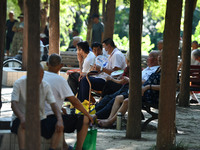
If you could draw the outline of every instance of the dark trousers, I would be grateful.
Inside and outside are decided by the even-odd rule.
[[[125,96],[124,97],[124,99],[128,97],[128,94],[129,84],[126,84],[122,86],[122,88],[113,94],[109,95],[106,95],[100,102],[96,104],[95,108],[96,112],[96,115],[98,119],[107,119],[109,116],[111,112],[112,108],[113,105],[115,100],[116,96],[121,95]]]
[[[81,79],[79,88],[78,93],[78,98],[82,103],[85,99],[88,100],[89,98],[89,84],[85,76],[83,79]],[[91,83],[92,89],[98,91],[102,91],[105,84],[105,80],[100,78],[90,77],[89,78],[89,79]]]
[[[107,95],[113,94],[119,90],[122,86],[122,84],[119,84],[114,82],[110,80],[108,80],[105,85],[103,89],[101,97],[103,97]]]
[[[78,91],[79,83],[78,78],[79,80],[80,73],[75,72],[75,73],[70,74],[68,78],[68,83],[74,94],[75,95],[76,95]]]

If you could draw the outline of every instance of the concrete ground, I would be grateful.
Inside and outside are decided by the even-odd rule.
[[[157,121],[153,121],[155,122],[152,122],[147,131],[142,132],[141,139],[137,140],[133,140],[125,138],[126,134],[126,130],[124,129],[125,130],[106,129],[98,128],[97,139],[96,149],[99,150],[148,150],[156,145],[156,133]],[[176,143],[185,147],[188,147],[189,150],[200,150],[199,136],[200,134],[200,124],[199,126],[200,118],[200,104],[191,104],[189,108],[176,107],[176,126],[178,130],[178,132],[176,135]],[[3,106],[2,106],[0,119],[10,120],[11,115],[12,113],[10,105],[12,87],[7,87],[3,86],[2,91],[2,96]],[[65,134],[65,139],[67,143],[73,146],[76,140],[76,133],[72,133],[70,134]],[[198,97],[200,98],[200,96],[198,93]]]

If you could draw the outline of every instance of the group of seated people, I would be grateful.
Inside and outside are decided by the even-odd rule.
[[[63,133],[70,133],[77,129],[77,143],[76,150],[81,150],[87,133],[89,122],[93,123],[97,119],[99,126],[106,127],[112,126],[116,119],[117,113],[118,112],[125,114],[128,108],[129,84],[129,64],[130,59],[129,52],[127,52],[126,56],[118,49],[117,49],[113,40],[109,38],[100,43],[92,43],[92,51],[91,51],[87,42],[80,42],[76,44],[77,52],[77,58],[79,62],[80,72],[71,73],[67,82],[63,77],[59,76],[59,72],[63,65],[61,57],[57,54],[50,55],[47,62],[48,71],[44,71],[42,65],[40,68],[40,108],[41,130],[41,135],[46,138],[52,140],[50,150],[54,150],[58,145],[60,139],[63,135]],[[147,60],[147,68],[142,70],[142,102],[147,102],[155,104],[158,104],[160,84],[161,68],[161,51],[152,50],[150,53]],[[11,130],[14,133],[18,134],[19,144],[20,150],[25,149],[25,133],[26,87],[26,77],[22,77],[14,83],[11,102],[13,112],[13,118]],[[91,84],[91,88],[97,91],[103,91],[98,103],[95,104],[96,113],[92,117],[86,110],[81,103],[85,100],[89,100],[89,93],[90,87],[86,76],[89,71],[95,71],[99,74],[88,76]],[[62,110],[63,102],[68,100],[73,106],[85,115],[67,114]],[[124,69],[124,73],[116,79],[111,76],[112,72]],[[74,149],[66,143],[63,138],[63,150],[70,150]]]

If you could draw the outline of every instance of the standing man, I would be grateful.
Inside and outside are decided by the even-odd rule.
[[[14,27],[15,22],[19,22],[15,19],[14,18],[14,13],[15,12],[11,11],[9,13],[9,18],[6,22],[6,31],[7,29],[6,38],[6,52],[8,57],[9,55],[10,45],[11,45],[13,38],[15,32],[13,30],[12,32],[13,25]]]
[[[97,14],[95,14],[92,16],[93,20],[92,33],[92,43],[97,42],[102,43],[103,39],[104,28],[104,24],[103,23],[99,21],[99,15]]]

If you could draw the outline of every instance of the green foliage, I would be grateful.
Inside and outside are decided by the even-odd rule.
[[[151,45],[151,40],[149,35],[145,35],[147,36],[142,37],[142,53],[143,55],[147,55],[154,47],[156,45],[152,44]]]
[[[118,34],[114,34],[113,37],[113,39],[116,45],[119,49],[127,51],[129,48],[129,40],[125,35],[121,40]],[[149,35],[145,35],[147,36],[142,37],[142,48],[141,46],[142,50],[142,54],[144,55],[147,55],[155,45],[153,44],[151,44],[151,40]]]
[[[129,48],[129,41],[127,37],[125,35],[121,40],[118,34],[114,34],[113,37],[113,39],[115,43],[118,48],[124,50],[128,50]]]
[[[192,41],[196,40],[196,42],[197,40],[199,44],[200,42],[200,21],[199,21],[197,26],[196,27],[195,33],[192,35]]]
[[[16,0],[7,0],[7,15],[9,11],[14,11],[15,17],[16,19],[17,17],[21,12],[20,9],[18,5],[18,1]]]

